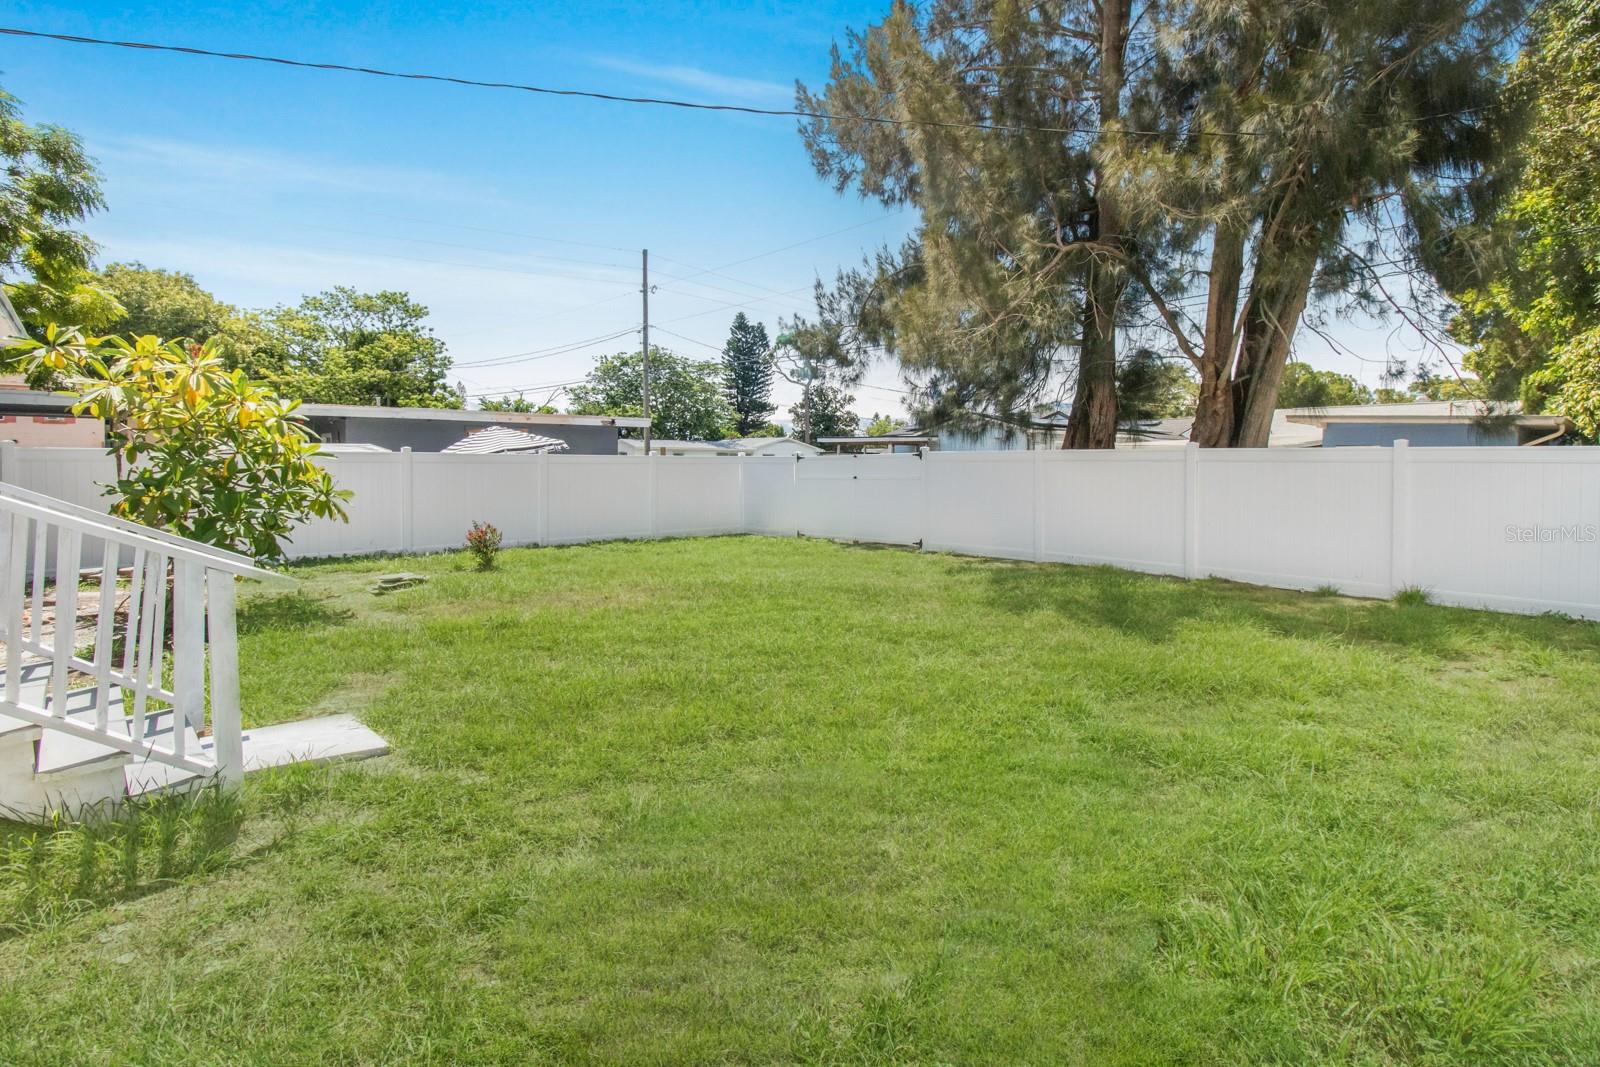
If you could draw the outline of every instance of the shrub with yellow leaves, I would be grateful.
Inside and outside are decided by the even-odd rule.
[[[107,487],[114,514],[269,562],[281,562],[294,525],[312,518],[348,519],[344,504],[352,493],[336,488],[330,474],[313,460],[320,447],[296,410],[299,402],[283,400],[238,370],[228,370],[214,342],[199,345],[150,337],[89,337],[73,327],[49,326],[42,341],[26,340],[14,346],[31,353],[34,369],[47,368],[77,399],[72,410],[106,420],[110,450],[116,456],[117,481]]]

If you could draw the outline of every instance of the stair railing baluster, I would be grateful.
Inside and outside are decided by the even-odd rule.
[[[174,559],[174,575],[173,626],[174,650],[173,695],[173,751],[179,758],[185,754],[187,729],[192,726],[197,732],[204,726],[205,696],[205,617],[204,613],[205,573],[202,565],[194,561]]]
[[[26,596],[26,583],[30,517],[13,513],[10,517],[9,550],[5,580],[4,603],[7,630],[6,657],[5,698],[8,705],[15,706],[19,700],[22,669],[23,613]]]
[[[36,646],[42,646],[43,630],[45,572],[48,564],[48,534],[49,524],[42,518],[35,521],[32,567],[32,604],[30,613],[29,630],[30,643]]]
[[[114,665],[112,642],[115,614],[115,601],[118,576],[117,564],[119,551],[116,543],[109,538],[104,538],[93,660],[96,685],[96,728],[104,733],[108,728],[112,681],[111,676]]]
[[[76,615],[78,592],[78,565],[80,561],[81,533],[74,529],[56,527],[55,622],[50,645],[52,662],[49,697],[51,712],[60,717],[67,718],[70,671],[76,635]]]
[[[134,691],[133,737],[142,742],[146,737],[145,715],[149,688],[148,680],[153,648],[157,665],[160,661],[162,640],[158,620],[164,598],[164,581],[165,563],[159,552],[151,552],[146,557],[140,630],[141,634],[139,654],[130,680]]]

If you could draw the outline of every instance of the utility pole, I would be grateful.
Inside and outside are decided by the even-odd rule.
[[[644,431],[644,455],[649,456],[651,451],[652,431],[648,421],[651,417],[650,398],[650,352],[649,329],[649,299],[650,286],[648,278],[648,249],[643,249],[642,254],[642,387],[643,413],[647,423]]]

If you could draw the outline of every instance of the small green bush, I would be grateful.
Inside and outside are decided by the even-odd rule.
[[[502,534],[494,525],[484,522],[474,522],[467,532],[467,547],[476,559],[479,570],[488,570],[493,568],[496,556],[502,544]]]
[[[1432,601],[1428,589],[1418,586],[1406,586],[1397,591],[1392,598],[1392,602],[1398,607],[1415,607],[1428,605]]]

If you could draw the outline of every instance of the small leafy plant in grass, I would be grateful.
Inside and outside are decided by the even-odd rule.
[[[474,557],[479,570],[489,570],[493,568],[502,542],[502,534],[494,525],[484,522],[474,522],[467,532],[467,547]]]
[[[1392,598],[1392,602],[1399,607],[1416,607],[1425,606],[1431,603],[1431,594],[1426,588],[1412,585],[1404,587],[1397,591]]]
[[[1336,585],[1330,583],[1318,586],[1313,591],[1314,595],[1321,597],[1337,597],[1343,594],[1341,589]]]

